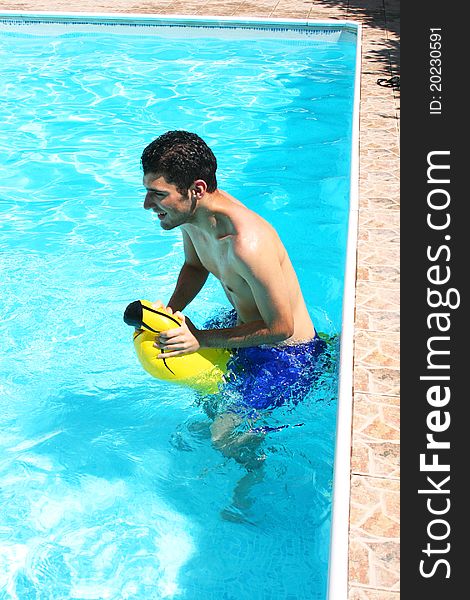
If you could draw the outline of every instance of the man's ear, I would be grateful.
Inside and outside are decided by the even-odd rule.
[[[193,186],[192,186],[197,198],[202,198],[205,194],[207,190],[207,184],[203,179],[199,179],[194,181]]]

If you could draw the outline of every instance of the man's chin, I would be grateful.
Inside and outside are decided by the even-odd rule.
[[[167,214],[163,219],[160,220],[160,225],[162,229],[167,230],[171,230],[180,226],[187,222],[184,217],[182,217],[174,216],[170,218]]]
[[[160,221],[160,227],[164,230],[170,230],[176,227],[177,227],[177,225],[173,223],[169,222],[165,222],[165,220],[161,220],[163,221]]]

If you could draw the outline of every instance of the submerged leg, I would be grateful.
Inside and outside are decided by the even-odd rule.
[[[211,426],[211,437],[214,445],[225,457],[233,459],[246,469],[246,473],[239,479],[233,490],[231,506],[224,509],[221,513],[222,518],[233,521],[245,521],[243,512],[251,507],[253,500],[250,496],[251,489],[263,480],[264,474],[264,455],[259,453],[259,449],[264,439],[264,435],[252,431],[244,432],[236,431],[243,419],[238,415],[229,412],[218,415],[214,420]]]
[[[249,470],[258,469],[265,457],[259,454],[258,450],[265,436],[257,432],[250,431],[244,432],[236,431],[242,420],[241,416],[231,412],[227,412],[216,416],[211,426],[211,438],[214,445],[222,454],[228,458],[232,458]]]

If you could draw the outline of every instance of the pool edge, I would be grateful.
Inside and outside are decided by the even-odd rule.
[[[332,516],[330,538],[330,550],[328,580],[328,600],[344,600],[348,597],[349,579],[349,541],[351,482],[351,465],[352,443],[354,376],[354,343],[357,255],[359,216],[359,161],[360,157],[359,126],[362,53],[362,25],[357,23],[357,34],[351,150],[350,191],[350,202],[347,241],[342,320],[339,382],[333,486]]]
[[[318,25],[350,27],[356,31],[360,27],[360,23],[352,20],[343,19],[312,19],[282,18],[242,17],[215,15],[193,15],[181,13],[102,13],[46,11],[9,10],[0,10],[0,17],[35,18],[58,18],[68,21],[85,18],[94,21],[106,20],[123,22],[130,21],[134,22],[137,20],[142,22],[149,21],[156,23],[161,21],[192,22],[202,22],[214,24],[238,23],[255,24],[298,25],[302,24],[305,26]]]

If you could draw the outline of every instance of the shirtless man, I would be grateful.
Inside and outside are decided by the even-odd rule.
[[[315,365],[326,344],[317,336],[306,307],[294,269],[283,245],[272,226],[229,194],[217,188],[215,156],[202,139],[195,134],[182,131],[170,131],[153,141],[142,153],[143,181],[147,192],[143,208],[156,212],[164,231],[179,227],[182,231],[185,259],[167,308],[183,320],[180,327],[161,332],[154,345],[165,351],[157,358],[166,358],[194,352],[202,348],[228,348],[234,351],[229,366],[232,373],[228,385],[229,404],[222,402],[222,413],[213,414],[211,407],[205,410],[213,420],[210,428],[212,441],[220,451],[246,467],[247,472],[236,485],[233,495],[233,505],[240,510],[249,505],[249,490],[262,476],[263,456],[258,454],[263,437],[257,428],[242,434],[236,430],[246,414],[252,422],[267,409],[292,401],[297,402],[307,394],[316,378]],[[236,313],[233,325],[199,329],[180,313],[198,295],[210,272],[219,280]],[[159,300],[154,307],[164,306]]]
[[[167,231],[179,226],[182,230],[185,260],[168,305],[182,320],[181,327],[162,332],[154,345],[166,352],[158,357],[165,358],[194,352],[202,348],[245,348],[263,345],[296,344],[313,340],[316,334],[304,301],[296,274],[282,242],[271,225],[229,194],[217,188],[216,172],[217,164],[215,156],[203,140],[195,134],[182,131],[170,131],[159,137],[144,150],[142,157],[146,194],[144,208],[156,212],[162,228]],[[228,299],[237,312],[237,323],[232,327],[217,329],[198,329],[180,313],[197,295],[205,283],[210,272],[221,282]]]

